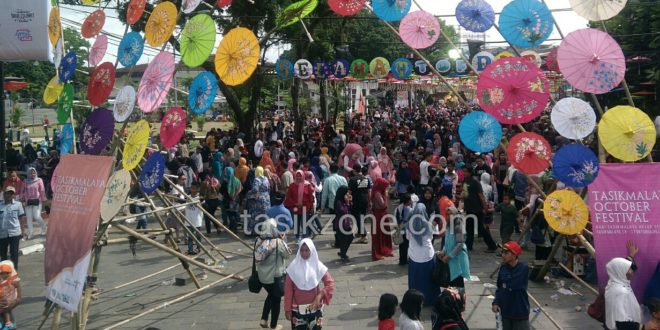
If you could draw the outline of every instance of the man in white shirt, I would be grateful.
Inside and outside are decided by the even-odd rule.
[[[202,226],[203,214],[199,204],[189,204],[185,206],[185,211],[184,211],[187,222],[187,225],[191,233],[195,235],[198,241],[201,241],[202,238],[200,232]],[[193,249],[193,237],[188,236],[187,242],[188,248],[187,255],[193,255],[198,254],[200,249],[197,245],[197,249]],[[191,186],[191,191],[190,195],[195,202],[199,202],[199,187],[196,185]]]
[[[432,153],[427,151],[424,155],[424,159],[420,164],[420,189],[423,188],[429,184],[430,178],[429,168],[431,164],[430,163],[432,157]]]
[[[22,235],[21,228],[19,220],[25,213],[23,208],[21,202],[14,200],[15,194],[15,188],[11,186],[8,186],[3,193],[3,197],[0,201],[0,256],[2,260],[7,260],[8,252],[9,251],[10,258],[14,265],[15,269],[18,269],[19,246]]]

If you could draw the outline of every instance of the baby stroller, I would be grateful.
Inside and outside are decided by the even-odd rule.
[[[462,313],[465,307],[465,294],[463,289],[455,288],[446,288],[438,295],[433,305],[432,324],[432,330],[470,330],[462,317]]]

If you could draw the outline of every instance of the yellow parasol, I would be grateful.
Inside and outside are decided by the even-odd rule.
[[[177,10],[175,5],[171,2],[162,2],[156,6],[149,17],[145,27],[145,37],[147,44],[153,47],[158,47],[163,45],[169,38],[171,36],[176,24],[177,18]]]
[[[566,235],[571,235],[580,234],[585,227],[589,219],[589,211],[587,206],[579,195],[570,190],[558,190],[548,195],[543,205],[543,210],[545,218],[551,228],[560,233]]]
[[[601,143],[607,152],[618,159],[625,161],[636,161],[645,157],[650,153],[654,146],[656,139],[656,132],[654,124],[648,116],[642,110],[629,106],[616,106],[605,113],[600,121],[598,125],[598,136]]]
[[[129,171],[135,168],[140,162],[145,152],[150,134],[150,128],[149,123],[145,120],[139,120],[130,131],[123,150],[123,154],[122,165],[125,170]]]
[[[85,5],[93,5],[99,3],[100,0],[82,0],[82,4]]]
[[[47,85],[43,95],[43,100],[45,104],[51,104],[57,101],[65,86],[59,82],[59,78],[56,74],[49,82]]]
[[[50,12],[49,16],[48,27],[48,33],[49,39],[52,45],[56,46],[58,40],[59,40],[61,33],[61,29],[60,14],[59,7],[53,7]]]
[[[507,51],[503,51],[495,55],[495,60],[497,60],[503,58],[509,57],[513,57],[516,56],[512,53]]]
[[[259,61],[260,53],[260,47],[259,42],[253,32],[246,28],[237,27],[231,30],[225,35],[218,46],[215,58],[215,66],[216,72],[225,84],[231,86],[239,85],[246,81],[252,74],[256,68]]]

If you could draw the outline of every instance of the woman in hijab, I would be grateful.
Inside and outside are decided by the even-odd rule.
[[[390,179],[390,175],[394,173],[394,169],[392,159],[388,156],[387,152],[387,148],[383,147],[381,147],[377,157],[378,164],[380,168],[381,174],[382,172],[382,177],[389,180]]]
[[[257,224],[264,220],[266,212],[270,207],[270,188],[269,181],[265,174],[263,167],[259,166],[254,171],[255,177],[251,187],[247,194],[247,206],[250,217],[248,224],[247,232],[252,233],[256,224]]]
[[[264,167],[264,173],[269,182],[270,190],[271,194],[274,194],[280,191],[281,187],[281,183],[280,179],[274,171],[273,167],[269,166],[265,166],[267,167]]]
[[[216,151],[213,155],[213,157],[211,165],[211,173],[213,177],[221,181],[223,169],[223,153],[220,151]]]
[[[27,177],[23,182],[22,189],[19,194],[20,198],[24,205],[25,213],[27,217],[27,224],[28,228],[27,235],[27,240],[30,240],[33,236],[33,221],[36,221],[41,229],[41,234],[45,237],[47,229],[47,225],[43,220],[41,216],[42,205],[47,199],[43,180],[37,176],[36,168],[30,167],[27,172]]]
[[[260,161],[259,164],[259,166],[263,167],[265,169],[269,166],[274,169],[275,167],[274,163],[270,155],[270,151],[268,150],[264,150]]]
[[[381,177],[375,180],[371,195],[371,201],[374,217],[374,222],[372,228],[372,260],[376,261],[384,259],[384,257],[389,257],[393,256],[392,243],[392,239],[389,233],[389,228],[385,228],[385,216],[387,215],[388,203],[388,195],[387,190],[389,186],[389,181]]]
[[[630,284],[630,281],[634,274],[635,267],[632,261],[628,259],[617,257],[607,263],[606,268],[609,279],[605,291],[605,315],[607,328],[611,330],[636,330],[640,328],[641,318],[641,310]]]
[[[320,163],[321,165],[325,165],[328,168],[330,168],[330,164],[332,163],[332,159],[328,153],[329,152],[329,148],[327,147],[321,147]]]
[[[408,186],[412,184],[411,170],[408,166],[408,162],[404,159],[399,164],[399,168],[397,169],[395,178],[396,180],[396,190],[399,195],[406,194]]]
[[[277,324],[280,312],[281,294],[280,289],[277,290],[275,281],[285,275],[286,267],[285,261],[290,254],[287,244],[282,240],[281,235],[277,228],[277,221],[271,218],[263,222],[258,229],[259,235],[255,244],[256,247],[254,256],[257,274],[262,285],[268,294],[265,300],[261,317],[260,325],[262,328],[281,329],[282,327]],[[268,317],[270,313],[272,320],[268,324]]]
[[[235,171],[235,175],[239,180],[242,184],[244,184],[246,180],[248,175],[249,167],[247,166],[247,162],[246,158],[242,157],[240,157],[238,164]]]
[[[295,258],[288,267],[285,282],[284,308],[286,319],[291,321],[292,329],[320,329],[322,325],[323,312],[322,307],[330,304],[334,293],[334,282],[326,266],[320,261],[313,241],[308,238],[304,238],[299,244],[299,248]],[[321,288],[320,282],[323,282],[323,288]]]
[[[220,189],[220,183],[218,179],[213,175],[209,174],[210,169],[207,169],[207,174],[204,181],[202,183],[200,190],[200,195],[204,201],[203,207],[209,214],[214,215],[216,211],[220,205],[219,193]],[[205,214],[204,217],[206,231],[207,235],[211,235],[211,220],[209,216]],[[218,234],[220,234],[220,230],[217,224],[213,223]]]
[[[438,287],[432,283],[430,274],[432,273],[434,265],[434,249],[432,243],[433,233],[430,221],[423,203],[417,203],[413,209],[408,222],[408,227],[406,230],[406,236],[409,241],[408,258],[408,288],[420,290],[424,295],[424,300],[426,305],[431,305],[440,291]]]
[[[303,171],[296,171],[294,182],[289,185],[284,202],[285,207],[289,209],[296,222],[296,226],[297,230],[296,237],[300,239],[308,237],[310,233],[309,231],[303,232],[303,225],[307,225],[307,216],[314,214],[313,210],[314,198],[314,189],[312,185],[306,184]]]
[[[281,179],[281,183],[283,191],[286,192],[290,184],[294,181],[294,177],[296,169],[294,167],[296,160],[295,158],[292,158],[288,160],[287,165],[287,170],[282,174]]]
[[[223,182],[221,188],[221,193],[223,197],[222,202],[222,216],[223,222],[231,231],[236,232],[236,228],[239,218],[239,195],[242,189],[242,185],[239,180],[234,174],[234,169],[231,167],[226,167],[224,170]]]
[[[311,160],[311,161],[309,169],[313,174],[315,178],[316,182],[320,182],[324,179],[323,172],[321,168],[320,160],[320,156],[313,156]]]
[[[378,179],[383,178],[378,162],[374,159],[369,162],[369,178],[370,176],[372,182],[376,182]]]
[[[346,253],[351,244],[354,237],[353,232],[352,222],[349,216],[352,202],[352,196],[347,185],[342,185],[337,190],[335,198],[334,210],[335,212],[335,217],[333,221],[333,229],[335,232],[335,237],[336,245],[339,249],[338,255],[343,262],[349,262],[350,260]]]
[[[439,210],[448,227],[446,229],[443,248],[439,255],[443,262],[449,265],[450,273],[450,286],[464,288],[464,279],[470,277],[470,268],[467,250],[465,243],[465,228],[462,217],[452,217],[459,213],[452,200],[452,185],[448,185],[440,190],[440,198],[438,202]]]

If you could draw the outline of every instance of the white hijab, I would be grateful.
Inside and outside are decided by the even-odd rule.
[[[316,248],[312,240],[307,237],[300,242],[296,257],[287,268],[287,274],[298,288],[302,290],[311,290],[317,287],[323,277],[327,272],[328,268],[321,262],[319,260]],[[300,248],[306,244],[310,251],[310,257],[306,260],[301,257]]]
[[[607,263],[606,268],[609,278],[608,283],[605,289],[606,319],[606,326],[610,329],[616,329],[616,321],[624,322],[631,321],[641,323],[641,311],[638,302],[627,278],[626,274],[631,267],[632,263],[630,260],[622,258],[615,258]]]

